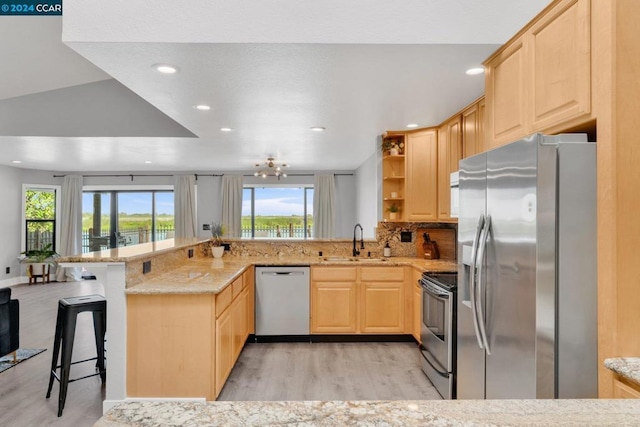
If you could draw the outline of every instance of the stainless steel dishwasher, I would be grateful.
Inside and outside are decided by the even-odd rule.
[[[309,335],[309,326],[310,320],[309,312],[310,298],[309,267],[256,267],[256,294],[255,298],[256,314],[256,337],[263,336],[292,336]]]

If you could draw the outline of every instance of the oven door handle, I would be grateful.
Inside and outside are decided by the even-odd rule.
[[[433,290],[421,283],[423,291],[430,295],[431,296],[441,301],[445,302],[449,300],[449,294],[445,293],[435,293]]]
[[[445,371],[443,371],[438,367],[433,364],[426,355],[427,354],[432,357],[434,356],[421,344],[420,345],[420,349],[422,356],[425,360],[431,367],[433,369],[437,372],[436,373],[445,378],[449,378],[449,373]]]

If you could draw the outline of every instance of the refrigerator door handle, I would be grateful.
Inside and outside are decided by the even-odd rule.
[[[477,293],[475,297],[477,304],[478,322],[482,339],[487,355],[491,355],[491,353],[485,326],[482,298],[482,277],[485,251],[491,226],[491,217],[487,215],[484,228],[482,232],[476,261],[478,265],[477,282]]]
[[[473,319],[475,333],[480,349],[483,349],[483,342],[481,338],[479,326],[479,321],[476,304],[476,280],[477,258],[478,248],[480,241],[481,232],[484,228],[485,222],[485,216],[481,214],[478,221],[472,247],[471,262],[469,280],[469,289]]]

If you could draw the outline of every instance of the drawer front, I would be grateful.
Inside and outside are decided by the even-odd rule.
[[[312,267],[312,281],[357,281],[357,267]]]
[[[361,267],[361,277],[362,281],[373,281],[377,282],[384,281],[404,281],[405,273],[405,267]]]
[[[241,276],[234,280],[231,286],[232,288],[232,299],[233,299],[237,298],[235,297],[240,294],[244,286],[243,285],[243,277]]]
[[[229,285],[220,293],[216,295],[216,301],[215,299],[216,307],[216,318],[220,316],[223,312],[230,304],[233,298],[232,285]]]

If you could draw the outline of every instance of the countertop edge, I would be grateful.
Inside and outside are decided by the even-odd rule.
[[[604,366],[624,378],[634,382],[640,385],[640,357],[621,357],[617,358],[609,358],[604,360]]]

